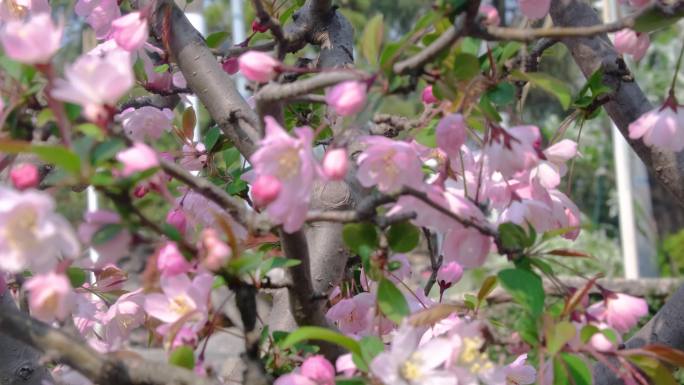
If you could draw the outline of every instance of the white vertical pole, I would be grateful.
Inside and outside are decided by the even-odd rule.
[[[243,0],[231,0],[230,6],[231,8],[231,16],[232,38],[233,43],[235,44],[243,42],[246,38],[243,8]],[[246,80],[239,72],[233,76],[236,83],[236,87],[241,95],[245,98],[247,96],[246,85]]]
[[[203,13],[203,0],[196,0],[192,5],[191,3],[192,10],[186,12],[186,16],[195,29],[203,36],[206,34],[206,25]],[[199,110],[200,105],[197,96],[190,96],[189,99],[196,115],[196,123],[193,132],[193,142],[198,143],[201,139],[200,127]]]
[[[87,211],[88,213],[92,212],[97,211],[99,206],[98,201],[97,192],[93,186],[88,186],[86,190],[87,206]],[[94,248],[90,247],[88,250],[89,259],[94,263],[98,261],[99,256],[97,252]],[[91,277],[91,282],[94,281],[94,276]]]

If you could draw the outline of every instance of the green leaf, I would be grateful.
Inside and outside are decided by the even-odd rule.
[[[637,17],[633,29],[638,32],[651,32],[655,30],[664,28],[673,24],[680,20],[684,16],[684,12],[681,11],[673,15],[667,14],[655,7],[654,9],[649,10]]]
[[[73,174],[80,174],[81,166],[80,159],[77,154],[64,147],[56,145],[34,145],[28,142],[6,139],[0,139],[0,152],[11,153],[34,153],[46,162],[61,167],[66,171]]]
[[[480,100],[479,106],[481,113],[491,120],[498,122],[502,122],[502,119],[495,107],[493,105],[487,94],[483,94]]]
[[[344,226],[342,234],[343,240],[346,246],[355,253],[360,255],[364,246],[372,252],[373,250],[377,249],[379,242],[378,232],[373,224],[367,223],[355,223],[351,224],[348,224]]]
[[[21,80],[23,69],[21,63],[12,60],[5,56],[0,56],[0,67],[2,68],[4,73],[17,80]]]
[[[214,147],[218,141],[219,138],[221,134],[221,129],[217,126],[214,126],[210,127],[205,136],[204,141],[206,151],[211,152]]]
[[[583,344],[585,344],[590,340],[593,335],[601,331],[600,330],[599,328],[593,325],[586,325],[581,329],[580,334],[580,339]]]
[[[361,39],[361,50],[364,57],[373,67],[378,64],[378,56],[383,39],[384,29],[383,14],[378,14],[369,20],[364,29]]]
[[[502,270],[498,274],[498,279],[504,289],[512,296],[515,301],[524,307],[534,316],[539,316],[543,312],[545,295],[541,278],[529,270],[518,268]]]
[[[524,312],[518,319],[515,325],[515,330],[517,330],[524,341],[533,346],[537,345],[539,341],[539,337],[538,333],[539,329],[538,325],[538,318],[529,314],[530,313]]]
[[[195,359],[193,350],[188,346],[184,345],[179,347],[172,351],[169,357],[169,364],[179,367],[185,368],[191,370],[193,370],[195,366]]]
[[[255,271],[260,265],[262,261],[262,255],[257,253],[243,253],[241,257],[232,259],[230,261],[228,264],[228,269],[236,275],[241,275]]]
[[[362,353],[359,343],[353,339],[342,334],[326,328],[313,326],[303,326],[289,334],[282,344],[282,348],[288,348],[302,341],[309,340],[319,340],[332,343],[342,347],[354,354],[361,355]]]
[[[81,287],[85,283],[87,278],[87,274],[83,269],[75,267],[69,267],[66,272],[66,274],[70,281],[72,287],[77,288]]]
[[[229,33],[225,31],[221,31],[210,34],[206,39],[206,43],[209,48],[217,48],[229,37]]]
[[[411,251],[418,245],[420,238],[420,230],[415,226],[408,222],[402,222],[391,225],[387,233],[387,238],[389,246],[395,252],[403,253]]]
[[[407,302],[403,294],[392,282],[385,278],[383,278],[379,281],[377,296],[378,306],[381,312],[389,319],[399,324],[404,317],[410,314],[410,310]]]
[[[94,124],[90,123],[84,123],[75,126],[75,130],[82,133],[87,136],[91,137],[97,140],[103,140],[105,137],[105,135],[101,128]]]
[[[488,276],[484,281],[479,291],[478,292],[477,297],[478,303],[482,302],[495,288],[497,283],[497,276]]]
[[[559,352],[563,347],[567,343],[575,337],[576,331],[575,327],[569,321],[563,321],[558,323],[547,329],[546,344],[548,354],[552,356]]]
[[[498,106],[503,106],[512,103],[515,99],[515,87],[508,82],[502,82],[497,84],[492,88],[487,91],[487,95],[492,103]]]
[[[81,114],[82,108],[80,105],[69,103],[64,103],[64,106],[67,117],[70,121],[74,121],[78,118],[79,118]]]
[[[111,223],[103,226],[94,234],[91,240],[91,245],[100,245],[105,243],[109,241],[118,235],[124,228],[122,224],[115,223]]]
[[[368,372],[368,366],[376,356],[384,350],[384,344],[380,338],[373,336],[367,336],[362,338],[359,342],[360,347],[361,351],[361,355],[352,355],[352,359],[358,369],[364,372]]]
[[[174,226],[168,223],[163,223],[160,225],[165,235],[171,240],[176,242],[180,242],[182,240],[182,236],[179,230]]]
[[[508,42],[503,48],[499,61],[503,62],[509,59],[515,55],[520,49],[523,45],[519,42]]]
[[[553,385],[566,385],[570,384],[568,377],[568,373],[565,365],[561,357],[559,356],[553,358]],[[548,370],[548,367],[545,369]]]
[[[455,55],[454,60],[454,64],[452,74],[456,79],[465,81],[471,79],[480,73],[480,64],[478,58],[474,55],[469,53],[465,53],[461,52],[461,53]]]
[[[591,371],[585,362],[578,356],[566,353],[562,353],[562,357],[565,362],[569,376],[571,377],[575,385],[591,385],[592,383]]]
[[[520,226],[511,222],[506,222],[499,225],[498,230],[502,245],[507,249],[512,250],[520,250],[532,245],[532,244],[524,229]]]
[[[564,109],[568,109],[572,100],[572,94],[570,88],[562,81],[547,74],[538,72],[530,73],[524,73],[518,70],[514,70],[510,75],[513,80],[527,81],[534,86],[540,88],[556,97]]]
[[[96,145],[92,152],[91,159],[91,163],[96,166],[100,165],[106,161],[111,159],[121,150],[125,148],[124,142],[120,139],[112,139],[105,142]]]
[[[169,71],[169,64],[165,64],[167,63],[154,67],[153,71],[156,73],[164,73]]]

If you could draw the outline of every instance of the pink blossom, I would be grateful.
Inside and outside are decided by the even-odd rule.
[[[116,159],[123,164],[122,176],[127,177],[135,173],[144,171],[159,166],[159,161],[156,153],[153,149],[141,142],[135,142],[132,147],[121,151],[116,155]]]
[[[153,61],[149,54],[145,53],[140,53],[139,56],[143,62],[143,66],[147,80],[145,88],[152,90],[165,91],[171,90],[172,86],[175,86],[174,77],[169,70],[160,72],[155,71],[156,66],[163,63]],[[182,89],[186,87],[178,87]]]
[[[114,263],[129,253],[132,237],[129,231],[122,227],[113,237],[103,242],[96,243],[90,245],[98,252],[98,259],[95,264],[95,267],[99,267]],[[91,243],[95,234],[106,226],[117,225],[121,223],[120,215],[115,212],[107,210],[99,210],[83,214],[85,222],[80,225],[78,229],[79,237],[83,243]]]
[[[533,366],[526,364],[527,354],[522,354],[513,362],[505,367],[504,370],[506,380],[506,384],[526,385],[533,384],[536,380],[536,371]]]
[[[269,55],[265,53],[257,51],[248,51],[240,56],[238,59],[239,68],[242,73],[247,79],[261,83],[264,83],[274,79],[277,76],[281,63]]]
[[[645,55],[650,45],[650,39],[647,33],[636,32],[631,29],[624,29],[617,32],[614,39],[615,48],[618,53],[632,55],[636,61],[641,60]]]
[[[206,166],[207,160],[207,153],[205,145],[200,142],[192,146],[185,144],[183,145],[182,150],[183,155],[180,160],[180,164],[186,169],[190,171],[197,171],[202,170]]]
[[[301,367],[301,374],[312,380],[319,385],[335,385],[335,369],[329,361],[323,355],[315,355],[307,358],[303,363]]]
[[[222,62],[222,67],[225,72],[231,75],[236,74],[239,70],[239,66],[238,59],[233,57],[231,57],[226,59],[226,60]]]
[[[438,147],[446,153],[450,158],[458,158],[460,150],[467,138],[466,125],[463,116],[460,114],[456,113],[454,114],[450,114],[441,119],[437,125],[435,134]]]
[[[295,372],[289,373],[279,377],[274,383],[274,385],[318,385],[314,381],[305,376]]]
[[[440,368],[448,361],[452,354],[453,349],[449,340],[442,338],[432,339],[419,346],[422,330],[404,324],[399,329],[394,337],[389,351],[383,352],[374,358],[370,365],[370,370],[372,374],[385,384],[402,385],[434,384],[447,385],[455,385],[460,382],[455,373]]]
[[[120,47],[128,51],[132,52],[136,51],[142,47],[147,39],[149,32],[147,19],[139,12],[133,12],[118,18],[111,23],[111,33],[113,38]]]
[[[339,115],[343,116],[347,116],[355,114],[362,110],[366,102],[367,94],[367,87],[366,83],[358,81],[344,81],[327,90],[325,99],[327,104]]]
[[[463,269],[461,265],[456,262],[449,262],[440,267],[437,274],[437,281],[441,287],[448,288],[459,281],[463,274]]]
[[[14,187],[19,190],[23,190],[36,187],[39,184],[40,180],[38,169],[34,164],[27,163],[23,163],[13,168],[10,173],[10,179]]]
[[[127,281],[128,277],[127,273],[119,268],[115,265],[110,264],[105,266],[100,270],[95,273],[96,281],[93,287],[102,292],[108,292],[121,290],[123,288],[123,284]]]
[[[247,230],[237,222],[221,207],[201,194],[189,190],[177,198],[177,206],[183,209],[191,226],[200,225],[206,227],[218,227],[217,216],[219,216],[229,224],[236,238],[244,240],[247,236]]]
[[[352,354],[350,353],[339,356],[336,361],[335,366],[336,371],[342,374],[347,377],[351,377],[358,369],[354,363],[352,358]]]
[[[364,187],[376,186],[380,192],[394,192],[403,186],[420,187],[423,183],[422,163],[415,149],[409,143],[378,136],[369,136],[361,139],[368,147],[358,157],[358,167],[357,178]]]
[[[630,139],[635,139],[642,138],[646,145],[676,152],[678,152],[684,149],[684,108],[676,106],[676,101],[672,101],[671,104],[656,108],[643,114],[635,121],[629,125],[629,135]]]
[[[551,0],[519,0],[519,5],[521,13],[526,17],[533,20],[540,19],[546,16],[549,12]]]
[[[346,334],[354,334],[359,335],[370,329],[373,316],[373,309],[375,305],[375,299],[372,294],[365,292],[356,295],[352,298],[346,298],[341,300],[331,307],[326,314],[326,318],[331,322],[335,322],[340,330]]]
[[[557,222],[557,228],[573,228],[561,236],[567,239],[574,240],[579,236],[581,221],[580,222],[581,215],[579,209],[575,203],[563,193],[557,190],[551,190],[549,194],[551,198],[552,209],[554,218]]]
[[[342,148],[337,148],[333,149],[329,149],[326,153],[323,160],[323,173],[329,180],[341,180],[345,178],[348,170],[348,158],[346,149]]]
[[[114,20],[121,16],[121,13],[118,5],[117,0],[78,0],[74,9],[77,15],[85,18],[87,23],[94,29],[97,39],[105,39],[109,36],[112,24]]]
[[[172,226],[178,230],[181,235],[185,234],[187,230],[187,220],[186,216],[184,212],[180,207],[176,207],[171,210],[167,213],[166,219],[166,223]]]
[[[107,115],[106,107],[114,107],[117,102],[134,84],[134,77],[130,61],[130,56],[127,52],[119,50],[113,50],[101,56],[95,55],[83,55],[65,69],[65,79],[56,79],[55,87],[52,91],[52,96],[63,101],[79,104],[83,107],[83,114],[90,120],[96,122]]]
[[[58,257],[67,258],[76,257],[80,251],[80,246],[69,222],[62,216],[54,212],[55,206],[53,198],[46,193],[29,189],[21,192],[0,185],[0,270],[12,273],[19,273],[26,269],[39,273],[50,271],[57,265]]]
[[[498,26],[500,23],[500,17],[497,8],[491,5],[487,4],[481,4],[479,10],[480,15],[484,16],[483,24],[491,26]]]
[[[145,316],[143,306],[145,297],[142,293],[142,288],[135,291],[120,296],[114,304],[110,307],[102,318],[104,326],[104,339],[108,346],[109,350],[118,350],[129,337],[133,329],[144,324]]]
[[[178,332],[175,337],[174,341],[172,342],[171,349],[174,350],[179,347],[183,345],[193,347],[197,345],[198,341],[198,337],[197,333],[190,328],[183,326]]]
[[[16,20],[8,22],[0,32],[0,40],[4,48],[5,54],[12,59],[25,64],[47,64],[55,53],[59,48],[63,30],[63,26],[57,25],[53,22],[49,13],[42,13],[31,16],[28,21]]]
[[[145,106],[136,109],[132,107],[123,111],[117,116],[117,120],[121,121],[123,129],[127,136],[136,141],[142,142],[146,139],[153,140],[159,139],[164,132],[170,132],[172,129],[172,124],[174,117],[173,111],[167,108],[161,109],[151,106]]]
[[[275,177],[268,175],[263,175],[256,178],[256,180],[252,183],[251,192],[252,199],[256,207],[260,208],[265,207],[275,200],[276,200],[282,188],[281,182]]]
[[[477,230],[470,228],[463,228],[450,231],[445,237],[443,246],[444,262],[456,262],[465,268],[473,268],[481,266],[484,262],[491,248],[492,242],[491,237],[483,235]]]
[[[606,336],[602,331],[608,329],[610,332],[610,327],[604,323],[599,323],[594,325],[594,326],[598,327],[600,331],[593,334],[589,341],[589,345],[593,348],[600,352],[607,352],[614,351],[618,346],[610,340]],[[618,340],[615,342],[622,343],[621,338],[619,334],[612,331]]]
[[[0,2],[0,24],[14,20],[26,18],[25,17],[29,14],[51,13],[51,9],[50,6],[46,0],[15,0],[13,1],[4,1]]]
[[[174,87],[184,89],[182,88],[187,88],[187,81],[181,71],[178,71],[172,74],[172,83]]]
[[[648,306],[645,300],[625,294],[619,293],[611,293],[606,295],[603,301],[590,306],[586,311],[597,319],[605,321],[609,325],[621,333],[625,333],[635,326],[640,318],[648,315]]]
[[[207,314],[207,306],[213,280],[212,275],[204,273],[198,275],[191,281],[189,277],[184,274],[172,276],[161,277],[160,282],[163,293],[155,293],[149,294],[145,297],[144,308],[149,315],[161,321],[166,324],[173,324],[182,318],[191,326],[194,331],[198,331],[203,325],[206,320]]]
[[[434,96],[433,91],[433,86],[431,85],[427,85],[423,90],[421,96],[422,102],[426,104],[430,104],[437,103],[438,99]]]
[[[203,252],[201,263],[204,267],[211,271],[217,271],[227,263],[232,254],[231,248],[220,238],[216,230],[212,228],[205,228],[201,234],[201,248]]]
[[[51,322],[56,318],[63,321],[71,312],[75,305],[75,300],[73,291],[70,283],[67,277],[50,272],[44,275],[35,275],[24,283],[24,289],[29,292],[28,301],[32,316],[45,322]]]
[[[560,183],[561,178],[567,172],[567,168],[564,163],[577,155],[577,143],[568,139],[564,139],[542,151],[547,160],[541,160],[533,171],[533,177],[537,178],[542,186],[549,189],[557,187]]]
[[[539,129],[535,126],[528,125],[513,127],[507,130],[500,127],[492,127],[490,140],[485,146],[484,153],[487,158],[489,167],[493,171],[499,171],[505,178],[509,178],[518,172],[527,170],[536,165],[538,158],[536,147],[541,139]]]
[[[162,276],[171,276],[188,273],[192,268],[192,266],[180,252],[175,242],[166,242],[160,249],[157,256],[157,267]]]
[[[296,138],[291,137],[272,117],[268,116],[264,118],[266,135],[260,142],[260,147],[250,158],[253,168],[252,172],[242,177],[249,181],[255,181],[259,176],[268,175],[275,177],[281,182],[282,188],[276,199],[269,204],[266,210],[271,220],[276,224],[282,224],[285,232],[291,233],[298,230],[304,223],[308,209],[314,180],[320,173],[312,152],[313,131],[308,127],[295,128]]]

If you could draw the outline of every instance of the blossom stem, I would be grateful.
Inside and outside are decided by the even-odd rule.
[[[674,97],[675,88],[677,80],[681,65],[683,54],[684,56],[684,44],[683,42],[678,58],[677,63],[673,77],[669,92],[670,97]]]

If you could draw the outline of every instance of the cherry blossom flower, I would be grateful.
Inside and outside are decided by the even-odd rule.
[[[55,206],[54,200],[46,193],[33,190],[17,191],[0,185],[0,270],[12,273],[19,273],[26,269],[39,273],[50,271],[56,266],[59,258],[72,258],[78,255],[80,246],[70,224],[60,215],[54,212]]]
[[[167,108],[161,109],[151,106],[144,106],[137,109],[133,107],[126,109],[116,116],[117,120],[121,121],[123,129],[127,136],[133,140],[141,142],[145,140],[158,140],[164,132],[170,132],[172,129],[172,124],[174,117],[173,111]]]
[[[448,361],[452,353],[452,345],[447,339],[439,338],[432,339],[419,346],[422,330],[403,324],[396,333],[394,337],[389,351],[383,352],[374,358],[370,365],[370,372],[386,385],[449,384],[457,385],[459,381],[455,373],[440,368]]]
[[[127,273],[116,266],[116,265],[110,264],[95,272],[96,281],[93,285],[94,288],[102,292],[108,292],[121,290],[123,288],[123,284],[127,281],[128,277]]]
[[[132,237],[128,230],[122,228],[110,238],[102,242],[93,243],[92,241],[95,234],[106,226],[117,225],[121,223],[120,215],[115,212],[107,210],[99,210],[83,214],[85,222],[80,225],[78,229],[78,234],[81,241],[86,244],[90,244],[98,254],[98,259],[93,266],[99,267],[115,263],[121,258],[127,255],[130,249]]]
[[[188,273],[192,268],[192,266],[180,252],[175,242],[166,242],[160,249],[157,256],[157,268],[161,273],[162,276],[171,276]]]
[[[617,344],[613,342],[607,338],[603,331],[604,329],[613,330],[605,323],[600,322],[592,324],[597,327],[600,331],[592,335],[588,342],[590,346],[600,352],[608,352],[613,351],[617,349],[617,345],[622,342],[621,338],[619,334],[613,331],[613,335],[617,338]]]
[[[10,173],[10,179],[14,187],[19,190],[25,190],[25,189],[37,187],[40,181],[38,169],[34,164],[27,163],[23,163],[13,168]]]
[[[265,207],[275,200],[276,200],[282,188],[282,183],[277,178],[270,175],[263,175],[256,178],[252,184],[251,189],[251,193],[252,199],[256,207],[260,208]]]
[[[335,385],[335,369],[327,359],[321,355],[316,355],[306,358],[301,367],[301,374],[306,377],[312,380],[319,385]]]
[[[344,376],[349,377],[353,376],[358,369],[354,363],[352,358],[352,354],[350,353],[339,356],[336,361],[335,366],[336,371],[343,374]]]
[[[597,319],[604,321],[620,333],[625,333],[635,326],[640,318],[648,315],[648,306],[645,300],[625,294],[619,293],[610,293],[605,296],[604,301],[591,305],[586,311]]]
[[[433,104],[438,102],[438,99],[434,96],[433,91],[433,86],[431,85],[427,85],[423,90],[421,94],[421,98],[423,103],[426,104]]]
[[[92,121],[97,122],[108,115],[107,107],[112,108],[117,102],[134,84],[134,77],[130,62],[130,56],[127,52],[119,50],[113,50],[101,56],[95,55],[82,55],[71,65],[65,68],[65,79],[56,79],[54,88],[51,93],[53,97],[65,101],[82,105],[85,117]]]
[[[133,329],[137,328],[144,323],[145,317],[143,306],[145,298],[141,288],[134,291],[120,296],[114,304],[112,304],[102,318],[102,322],[104,325],[104,339],[108,346],[108,350],[118,350],[129,337]]]
[[[637,139],[642,138],[646,145],[676,152],[678,152],[684,149],[684,108],[678,106],[674,97],[670,97],[661,108],[659,107],[645,113],[629,125],[629,135],[630,139]]]
[[[25,18],[28,15],[33,15],[43,13],[50,13],[51,9],[47,0],[5,0],[0,3],[0,24],[14,20]]]
[[[491,5],[487,4],[481,4],[479,10],[480,15],[484,16],[484,20],[483,22],[485,25],[496,26],[500,25],[500,17],[497,8]]]
[[[153,149],[141,142],[135,142],[132,147],[121,151],[116,155],[116,159],[123,164],[122,176],[127,177],[135,173],[144,171],[159,166],[159,161],[156,153]]]
[[[212,228],[204,228],[201,234],[201,251],[202,249],[201,264],[210,271],[217,271],[227,263],[232,254],[232,250],[219,236],[218,232]]]
[[[536,165],[538,158],[536,147],[541,139],[539,129],[535,126],[528,125],[513,127],[507,130],[500,127],[491,127],[491,138],[485,146],[484,151],[489,166],[492,171],[499,171],[505,178],[509,178],[518,172],[527,170]]]
[[[227,73],[231,75],[233,75],[239,71],[239,66],[238,59],[233,57],[229,57],[231,58],[228,58],[222,62],[222,69]]]
[[[140,13],[142,12],[133,12],[116,19],[111,22],[111,33],[112,37],[120,47],[130,52],[136,51],[142,47],[146,41],[149,33],[147,18]]]
[[[358,165],[357,178],[364,187],[376,186],[380,192],[393,192],[404,186],[421,188],[423,184],[423,178],[422,163],[415,149],[409,143],[378,136],[369,136],[361,139],[368,147],[357,157]]]
[[[87,23],[92,27],[95,32],[97,39],[105,39],[109,37],[113,21],[122,15],[118,5],[117,0],[77,0],[74,10],[79,17],[84,17]]]
[[[197,345],[198,337],[197,333],[190,328],[184,326],[180,328],[180,329],[176,335],[174,340],[171,346],[171,350],[174,350],[179,347],[184,345],[193,347]]]
[[[185,274],[161,277],[160,282],[163,293],[155,293],[149,294],[145,297],[144,308],[147,313],[167,325],[174,324],[182,318],[195,331],[199,330],[206,320],[207,306],[213,278],[211,274],[199,274],[192,280]],[[166,328],[162,328],[159,332],[166,331]]]
[[[345,334],[360,335],[369,330],[371,326],[373,309],[375,305],[375,299],[372,294],[366,292],[355,295],[353,298],[346,298],[341,300],[331,307],[326,314],[326,318],[331,322],[335,322],[340,330]]]
[[[644,57],[650,45],[650,39],[648,33],[637,32],[631,29],[624,29],[617,32],[615,35],[614,43],[616,51],[621,54],[633,55],[634,60],[639,61]]]
[[[261,83],[264,83],[274,79],[277,75],[282,63],[265,53],[257,51],[249,51],[239,56],[238,61],[239,67],[241,72],[247,79]]]
[[[329,180],[341,180],[345,178],[348,170],[348,161],[346,148],[335,148],[333,149],[329,149],[326,153],[323,160],[323,173]]]
[[[62,320],[66,319],[70,314],[75,305],[75,300],[73,291],[69,280],[66,276],[57,274],[51,272],[44,275],[36,275],[27,280],[23,287],[29,292],[28,298],[29,306],[32,316],[45,322],[51,322],[55,319]]]
[[[366,102],[367,96],[367,87],[366,83],[358,81],[344,81],[327,90],[325,98],[326,102],[333,110],[336,114],[343,116],[347,116],[355,114],[362,110]]]
[[[461,265],[455,262],[451,262],[444,264],[439,268],[436,279],[441,289],[445,290],[449,288],[460,280],[463,274],[463,269]]]
[[[557,223],[556,228],[574,228],[561,235],[566,239],[575,240],[578,236],[580,232],[580,227],[581,223],[580,219],[581,215],[579,209],[575,203],[563,193],[557,190],[551,190],[549,193],[552,203],[553,216]]]
[[[183,145],[182,150],[183,155],[180,160],[180,164],[186,169],[190,171],[197,171],[201,170],[206,166],[207,160],[207,153],[206,148],[204,144],[199,142],[192,146],[185,144]]]
[[[57,25],[53,22],[49,13],[40,13],[32,16],[26,21],[18,20],[14,20],[7,23],[0,32],[0,40],[4,48],[5,54],[10,58],[25,64],[47,64],[60,46],[63,30],[63,26]]]
[[[176,207],[168,212],[166,219],[166,223],[172,226],[178,230],[181,235],[185,234],[187,230],[187,220],[186,216],[184,212],[180,207]]]
[[[483,235],[477,230],[470,228],[459,228],[451,231],[447,234],[444,240],[443,246],[444,262],[456,262],[465,268],[473,268],[481,266],[484,262],[491,248],[492,244],[491,237]]]
[[[454,114],[450,114],[442,118],[437,125],[435,134],[438,147],[446,153],[450,158],[458,158],[460,150],[467,138],[466,125],[463,116],[460,114],[456,113]]]
[[[200,225],[204,227],[218,227],[217,217],[220,217],[229,224],[236,238],[244,240],[247,236],[247,230],[226,213],[226,211],[214,202],[208,199],[203,195],[190,190],[179,197],[176,202],[177,207],[181,208],[185,213],[188,221],[191,226]]]
[[[258,177],[265,175],[273,176],[281,182],[281,190],[276,199],[267,206],[266,210],[272,221],[276,224],[282,224],[285,232],[291,233],[298,230],[304,223],[308,209],[314,180],[320,173],[312,152],[313,131],[308,127],[295,128],[296,138],[291,137],[272,117],[266,116],[265,121],[266,136],[261,140],[259,149],[250,157],[250,161],[253,166],[253,170],[242,177],[251,182],[256,181]]]
[[[577,155],[577,143],[568,139],[564,139],[547,148],[543,153],[546,159],[539,162],[537,166],[532,172],[533,177],[538,178],[540,184],[544,187],[549,189],[557,187],[560,183],[561,178],[567,171],[566,162]]]
[[[551,0],[518,0],[521,13],[526,17],[533,20],[540,19],[544,17],[549,13]]]

